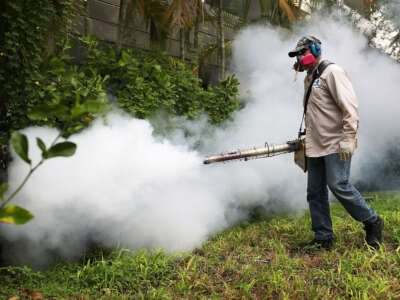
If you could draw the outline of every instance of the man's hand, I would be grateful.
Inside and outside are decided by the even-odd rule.
[[[339,158],[344,161],[345,161],[349,160],[352,156],[356,147],[355,144],[355,140],[348,140],[346,141],[341,141],[339,144]]]

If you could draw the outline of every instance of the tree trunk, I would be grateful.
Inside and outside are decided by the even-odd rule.
[[[180,57],[183,62],[185,59],[185,47],[186,41],[185,28],[183,27],[179,29],[180,41]]]
[[[251,0],[245,0],[244,2],[243,11],[244,9],[244,14],[243,19],[244,17],[245,24],[248,24],[249,20],[249,13],[251,2]]]
[[[127,4],[127,0],[121,0],[120,2],[119,19],[118,23],[117,42],[117,51],[120,52],[122,47],[124,36],[124,31],[123,33],[125,22],[126,10]]]
[[[199,49],[199,37],[200,23],[199,16],[197,16],[195,21],[194,28],[193,46],[193,47],[196,52],[197,53]]]
[[[84,4],[84,36],[88,36],[90,33],[89,13],[88,1],[85,1]]]
[[[200,56],[199,41],[200,21],[201,16],[200,9],[200,5],[199,3],[197,13],[195,19],[194,29],[193,46],[193,55],[195,62],[195,67],[196,65],[195,72],[196,76],[199,76],[200,62]],[[198,0],[199,2],[200,3],[200,0]]]
[[[196,52],[197,53],[199,49],[199,38],[200,22],[202,7],[201,0],[198,0],[197,8],[196,13],[194,27],[194,35],[193,46]]]
[[[218,3],[218,42],[219,46],[218,57],[218,64],[220,68],[220,80],[223,80],[225,77],[225,42],[224,38],[223,17],[223,0],[219,0]]]

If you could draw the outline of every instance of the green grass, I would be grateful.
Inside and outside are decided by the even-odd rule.
[[[332,215],[336,237],[335,245],[332,251],[319,251],[297,252],[292,250],[297,243],[312,239],[309,214],[299,217],[258,217],[213,236],[200,247],[191,252],[167,255],[161,250],[156,252],[119,250],[108,252],[98,249],[79,263],[60,263],[45,271],[35,271],[27,267],[0,267],[0,300],[15,296],[31,295],[31,291],[39,291],[45,298],[52,299],[400,299],[400,200],[398,194],[377,194],[374,201],[370,203],[385,220],[384,239],[383,247],[378,252],[365,246],[363,226],[351,218],[339,204],[332,205]]]

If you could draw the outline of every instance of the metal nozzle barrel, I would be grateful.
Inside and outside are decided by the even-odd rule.
[[[253,158],[271,156],[283,153],[292,152],[297,150],[298,146],[297,141],[290,141],[285,144],[277,145],[270,145],[266,144],[266,146],[261,148],[257,148],[245,150],[241,150],[234,152],[206,157],[203,162],[204,164],[208,164],[233,160]]]

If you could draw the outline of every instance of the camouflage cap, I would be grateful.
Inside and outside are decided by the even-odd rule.
[[[289,57],[294,57],[298,55],[301,52],[310,48],[313,43],[316,43],[321,44],[321,41],[317,38],[313,36],[303,36],[298,42],[295,48],[288,53]]]

